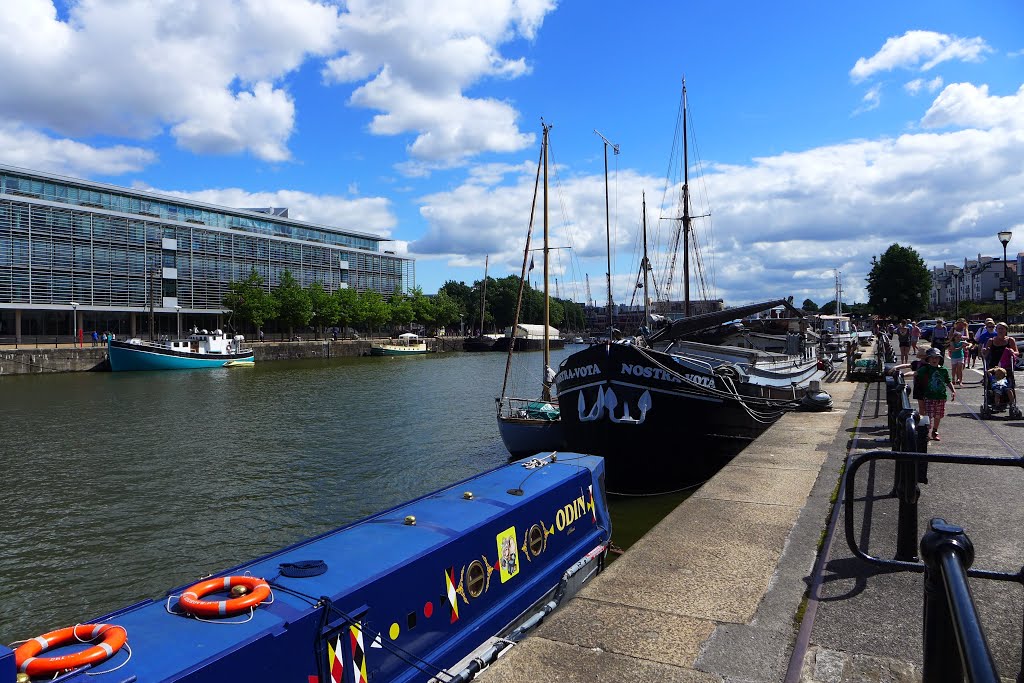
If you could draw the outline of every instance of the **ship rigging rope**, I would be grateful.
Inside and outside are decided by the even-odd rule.
[[[722,399],[733,400],[740,404],[753,419],[760,422],[772,422],[788,410],[796,410],[799,406],[799,401],[795,399],[774,399],[741,395],[731,379],[719,373],[717,375],[729,389],[729,391],[708,388],[686,377],[663,363],[641,347],[635,346],[636,350],[649,361],[690,387],[701,393]],[[762,406],[768,410],[759,411],[751,407],[751,404]]]

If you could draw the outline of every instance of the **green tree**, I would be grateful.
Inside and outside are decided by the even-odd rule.
[[[459,321],[462,314],[462,310],[460,306],[460,302],[450,296],[444,291],[440,291],[433,298],[432,302],[435,329],[443,328],[452,326]]]
[[[370,331],[376,331],[390,320],[391,314],[389,305],[384,299],[380,293],[374,290],[368,290],[360,295],[360,315],[362,324],[366,325]]]
[[[439,289],[438,294],[443,293],[453,301],[460,307],[460,311],[467,321],[470,319],[470,311],[474,310],[479,310],[479,294],[474,294],[474,290],[465,284],[466,283],[449,280]],[[488,308],[490,304],[491,295],[490,290],[488,293]]]
[[[390,313],[390,323],[401,328],[409,325],[416,317],[415,311],[411,300],[400,292],[396,292],[392,297],[389,303]]]
[[[893,243],[879,259],[873,259],[873,265],[867,277],[868,304],[873,312],[884,318],[894,319],[909,318],[916,319],[919,313],[924,310],[931,284],[930,274],[921,256],[912,247],[905,247]]]
[[[333,295],[338,311],[336,323],[343,328],[354,327],[358,324],[359,302],[359,298],[358,294],[355,290],[347,288],[339,288]]]
[[[819,310],[819,306],[812,300],[808,298],[804,300],[801,306],[801,309],[807,312],[816,312]]]
[[[306,290],[309,299],[312,311],[311,321],[317,331],[318,336],[323,334],[323,327],[337,325],[340,311],[337,298],[327,291],[320,282],[315,282]]]
[[[415,320],[425,327],[429,329],[434,327],[436,323],[436,313],[434,303],[430,297],[424,295],[420,286],[412,289],[410,302],[413,308]]]
[[[313,308],[307,291],[303,289],[287,268],[283,273],[278,287],[274,289],[273,294],[278,306],[280,320],[287,326],[290,339],[294,334],[295,327],[302,329],[308,326],[313,316]]]
[[[266,322],[274,319],[277,314],[277,302],[266,290],[264,281],[254,268],[246,280],[231,282],[222,302],[225,307],[231,310],[232,316],[240,321],[252,324],[258,333]]]

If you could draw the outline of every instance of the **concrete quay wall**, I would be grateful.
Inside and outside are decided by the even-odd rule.
[[[106,348],[86,346],[82,348],[66,345],[56,348],[28,348],[0,347],[0,375],[31,374],[96,371],[110,371]],[[268,341],[254,344],[255,357],[258,362],[323,358],[357,357],[369,355],[372,342],[386,340],[308,340],[295,342],[282,342]],[[442,338],[425,338],[429,350],[440,352],[461,350],[462,337],[446,337]]]
[[[845,450],[857,412],[848,410],[860,384],[838,382],[825,385],[835,401],[832,413],[788,413],[592,581],[574,599],[550,616],[534,633],[484,672],[480,680],[513,683],[543,680],[587,683],[631,681],[783,681],[806,585],[839,472],[825,465],[836,460],[829,455]],[[685,452],[684,439],[676,447]]]

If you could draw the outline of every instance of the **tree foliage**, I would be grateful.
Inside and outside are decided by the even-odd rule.
[[[867,277],[867,288],[869,295],[868,305],[873,312],[882,317],[892,319],[911,318],[916,319],[926,307],[931,283],[930,274],[921,256],[912,247],[905,247],[893,243],[879,259],[873,261],[873,266]]]
[[[804,300],[801,306],[802,310],[809,312],[816,312],[819,310],[819,306],[812,300],[808,298]]]
[[[320,282],[314,282],[307,290],[312,312],[311,322],[320,335],[325,326],[332,326],[338,324],[339,312],[338,300],[324,288]]]
[[[313,316],[313,307],[307,292],[302,287],[287,268],[283,273],[278,287],[274,289],[273,294],[278,306],[280,320],[289,329],[289,336],[293,335],[295,328],[304,328],[308,326]]]
[[[263,278],[253,269],[250,275],[244,280],[231,282],[221,303],[232,312],[232,316],[242,322],[249,322],[259,331],[266,322],[275,318],[277,314],[277,301],[266,290]]]

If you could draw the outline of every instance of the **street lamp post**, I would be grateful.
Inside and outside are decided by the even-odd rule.
[[[181,313],[180,315],[181,308],[180,304],[175,306],[177,317],[177,338],[181,340],[182,334],[181,329]]]
[[[1001,288],[1003,293],[1004,311],[1003,322],[1008,322],[1008,294],[1010,289],[1009,282],[1007,258],[1007,246],[1012,237],[1012,231],[999,231],[998,238],[1003,247],[1003,253],[1004,269],[1003,280]]]
[[[73,346],[75,340],[77,337],[77,330],[78,326],[77,321],[77,312],[78,302],[72,301],[69,303],[72,308],[72,340]]]
[[[955,310],[954,318],[959,320],[960,286],[960,277],[962,270],[955,267],[952,270],[952,274],[954,282],[955,291],[954,292],[954,300]]]

